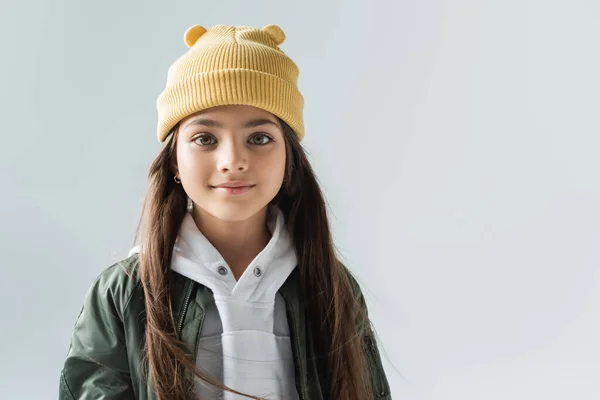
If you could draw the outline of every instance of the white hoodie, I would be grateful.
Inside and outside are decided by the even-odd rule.
[[[292,239],[285,225],[283,214],[278,208],[269,207],[267,224],[272,234],[268,244],[248,266],[237,282],[228,265],[221,255],[196,226],[192,216],[189,212],[185,216],[174,247],[171,269],[211,289],[216,300],[208,306],[200,336],[199,349],[196,360],[197,365],[229,387],[241,392],[270,399],[299,399],[295,385],[293,358],[284,301],[277,292],[298,263]],[[248,399],[210,386],[197,379],[196,393],[204,399]]]

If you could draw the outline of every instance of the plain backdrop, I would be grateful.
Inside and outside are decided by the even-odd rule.
[[[3,271],[0,280],[0,399],[56,399],[60,372],[68,347],[70,335],[88,286],[102,270],[128,254],[139,215],[149,165],[157,152],[155,100],[165,84],[167,67],[186,50],[182,37],[189,25],[280,25],[288,37],[281,47],[300,67],[299,86],[305,97],[306,149],[322,183],[332,211],[331,218],[338,249],[361,281],[381,343],[394,400],[600,399],[600,184],[599,180],[600,88],[600,3],[593,0],[556,0],[250,1],[162,1],[2,0],[0,7],[0,103],[2,131],[0,150],[0,251]]]

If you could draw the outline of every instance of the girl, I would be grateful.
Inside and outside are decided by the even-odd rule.
[[[335,254],[323,196],[300,142],[304,137],[303,98],[297,87],[298,66],[279,49],[286,36],[276,24],[261,28],[218,25],[208,30],[198,25],[187,30],[184,37],[189,50],[169,68],[166,87],[158,99],[158,139],[163,145],[149,171],[149,186],[137,234],[138,244],[126,259],[106,269],[91,286],[75,326],[60,379],[60,399],[274,399],[390,399],[390,391],[359,286]]]

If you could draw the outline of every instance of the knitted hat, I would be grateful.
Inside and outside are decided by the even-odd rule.
[[[166,87],[157,99],[158,121],[158,141],[163,142],[173,127],[182,119],[197,112],[214,106],[239,104],[257,107],[278,116],[292,128],[300,141],[304,136],[303,112],[304,100],[297,86],[299,71],[296,64],[277,47],[285,41],[285,33],[276,25],[268,25],[260,29],[247,26],[238,26],[216,25],[208,30],[196,24],[185,31],[184,40],[189,50],[172,64],[168,71]]]

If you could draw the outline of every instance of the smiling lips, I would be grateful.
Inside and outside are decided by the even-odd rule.
[[[255,185],[248,182],[238,181],[231,181],[215,186],[211,187],[216,190],[225,194],[232,195],[238,195],[243,194],[247,192],[252,189]]]

